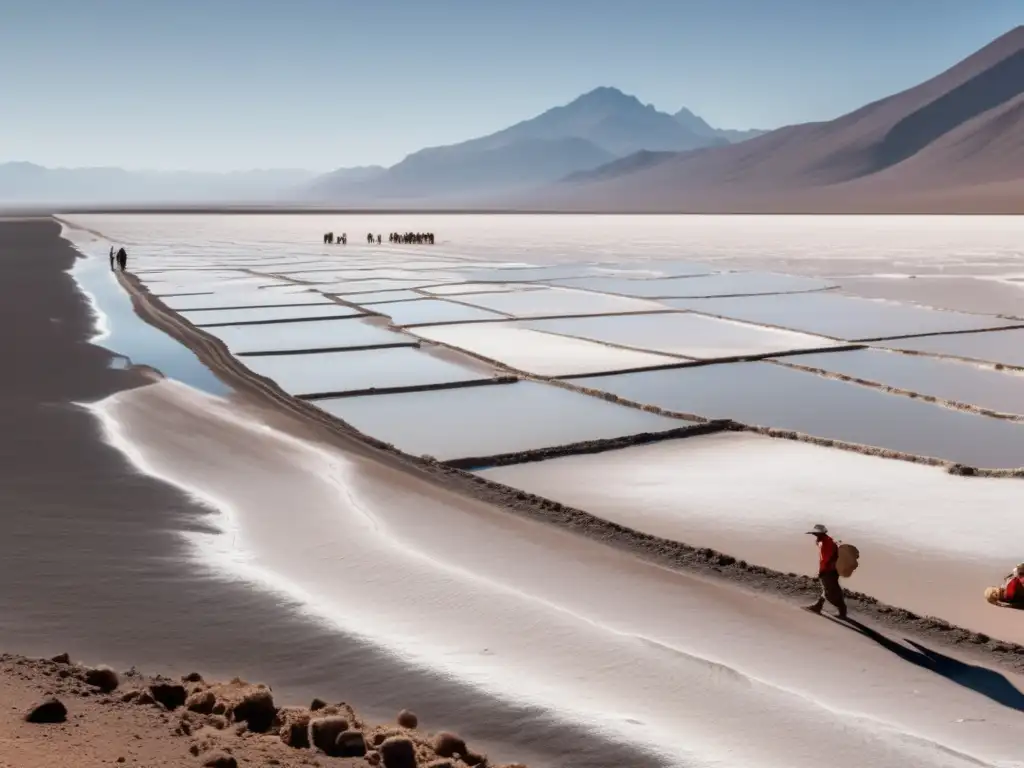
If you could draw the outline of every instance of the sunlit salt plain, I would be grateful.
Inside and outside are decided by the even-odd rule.
[[[1024,325],[1021,320],[950,312],[939,300],[928,306],[862,301],[831,287],[836,276],[1024,273],[1024,223],[1015,218],[650,217],[278,216],[75,216],[70,219],[129,249],[129,266],[145,289],[231,296],[217,286],[234,279],[261,292],[283,284],[308,287],[345,311],[393,293],[407,301],[366,307],[376,317],[312,320],[289,316],[296,307],[183,309],[182,317],[205,327],[216,313],[229,320],[200,330],[221,340],[246,365],[294,394],[336,382],[371,382],[367,388],[438,386],[442,389],[317,400],[322,410],[406,451],[444,458],[492,455],[684,426],[690,422],[607,401],[600,393],[698,418],[724,418],[983,467],[1024,467],[1024,425],[786,366],[799,354],[772,362],[721,362],[738,356],[804,352],[858,340]],[[427,513],[414,492],[364,463],[332,460],[329,471],[307,470],[280,438],[247,425],[226,406],[178,392],[158,408],[159,394],[108,403],[105,417],[172,481],[230,502],[242,546],[261,563],[260,584],[293,587],[306,604],[402,655],[470,681],[481,690],[550,708],[570,720],[592,723],[668,765],[818,766],[824,747],[833,765],[1015,765],[995,733],[1021,733],[989,699],[884,656],[860,657],[862,640],[772,603],[715,593],[568,535],[545,543],[546,531],[504,516],[431,502]],[[1007,536],[1022,480],[953,477],[936,468],[786,440],[727,433],[483,471],[501,482],[574,504],[620,524],[735,554],[782,570],[813,571],[814,552],[802,530],[819,521],[862,547],[863,586],[904,604],[1015,640],[1011,612],[986,607],[979,595],[1019,560]],[[815,292],[706,299],[618,295],[612,288],[665,279],[674,292],[704,278],[729,291],[728,285],[765,286],[760,277],[728,277],[749,270],[780,275],[773,287]],[[370,365],[367,355],[429,359],[479,372],[482,357],[537,380],[457,389],[458,377],[421,376],[419,363]],[[320,234],[348,229],[435,231],[438,245],[324,245]],[[1014,380],[965,374],[955,390],[978,408],[1013,397]],[[498,321],[401,328],[417,306],[494,313]],[[273,491],[239,487],[238,477],[275,473],[276,460],[295,481]],[[205,435],[189,454],[164,446],[162,435],[186,422]],[[297,492],[308,497],[306,527],[277,514]],[[710,365],[624,373],[658,361],[693,357]],[[988,342],[980,359],[999,364],[1015,347]],[[480,283],[529,285],[530,290],[472,290]],[[569,392],[543,380],[580,374]],[[841,686],[836,659],[853,662]],[[398,338],[421,348],[386,348]],[[322,532],[343,529],[328,547]],[[267,455],[251,435],[266,434]]]

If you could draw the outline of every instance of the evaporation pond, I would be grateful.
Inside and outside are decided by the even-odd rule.
[[[82,288],[93,298],[102,316],[101,328],[105,331],[95,339],[94,343],[131,360],[133,364],[151,366],[170,378],[217,396],[228,394],[231,390],[208,369],[192,351],[168,335],[140,319],[133,309],[132,300],[119,284],[104,257],[99,259],[92,257],[78,260],[72,269],[72,275]]]
[[[920,394],[972,405],[1004,413],[1024,414],[1024,375],[981,367],[971,363],[870,349],[855,351],[792,356],[780,359],[783,363],[806,366],[848,376]]]
[[[303,288],[298,291],[280,291],[273,289],[223,290],[208,294],[185,296],[170,296],[162,299],[163,303],[175,311],[276,306],[326,304],[337,305],[329,299],[315,292]]]
[[[242,357],[241,361],[255,373],[273,380],[286,392],[295,396],[321,395],[326,393],[337,394],[361,390],[434,385],[490,379],[495,372],[479,367],[464,366],[415,348],[401,348]]]
[[[824,292],[798,294],[709,299],[668,299],[663,302],[671,306],[761,324],[777,326],[851,341],[961,330],[975,330],[1013,324],[996,318],[929,309]]]
[[[421,289],[426,293],[443,296],[450,295],[488,293],[502,293],[537,289],[538,286],[526,283],[495,283],[477,282],[475,283],[460,283],[429,287]]]
[[[987,362],[1024,367],[1024,328],[998,331],[922,337],[885,342],[885,346],[896,349],[951,356]]]
[[[727,296],[749,294],[765,294],[819,290],[827,289],[831,284],[819,279],[771,273],[747,272],[733,272],[700,276],[654,279],[626,279],[615,277],[593,277],[553,281],[560,285],[634,297],[654,298],[670,297]]]
[[[418,301],[403,302],[392,304],[381,304],[374,307],[372,311],[386,314],[395,325],[403,326],[495,320],[504,320],[501,315],[485,310],[439,299],[422,299]],[[350,297],[346,300],[354,301],[356,297]]]
[[[522,381],[511,384],[386,395],[318,400],[316,405],[350,424],[362,432],[394,445],[404,452],[415,455],[429,455],[442,460],[484,457],[649,432],[660,432],[687,426],[694,422],[660,416],[545,384]]]
[[[500,363],[518,371],[540,376],[563,376],[669,365],[679,363],[678,359],[641,351],[621,349],[586,340],[551,334],[520,327],[513,323],[483,323],[416,328],[415,335],[445,344]]]
[[[579,315],[658,311],[666,308],[654,302],[577,290],[558,288],[545,288],[540,290],[468,295],[459,298],[463,302],[513,316],[522,318],[567,315]]]
[[[353,317],[334,320],[316,320],[273,324],[228,326],[209,328],[206,332],[223,341],[232,354],[257,354],[338,349],[402,344],[415,345],[417,340],[409,336],[382,328],[360,317]]]
[[[180,313],[193,324],[199,327],[212,327],[226,325],[267,324],[317,318],[341,318],[359,316],[363,314],[360,310],[333,303],[327,304],[304,306],[264,307],[244,309],[207,310],[184,311]]]
[[[748,433],[722,433],[634,446],[618,450],[492,468],[479,472],[486,478],[574,507],[654,536],[721,547],[740,557],[750,554],[725,546],[729,537],[736,545],[736,530],[764,556],[763,542],[793,541],[793,530],[804,530],[809,520],[841,521],[843,534],[853,538],[881,540],[916,553],[955,554],[989,562],[1000,557],[1019,559],[1015,538],[1005,536],[1019,524],[1019,510],[1024,503],[1024,483],[996,478],[966,480],[932,467]]]
[[[363,293],[344,297],[344,301],[361,306],[399,301],[418,300],[425,297],[421,294],[411,290],[398,290],[396,291],[390,291]]]
[[[789,331],[766,328],[684,312],[668,312],[659,314],[566,318],[529,321],[528,326],[536,330],[588,339],[595,341],[699,359],[711,359],[766,354],[801,349],[818,349],[836,345],[832,340]]]
[[[729,418],[742,423],[769,427],[988,468],[1024,467],[1024,424],[969,413],[860,385],[763,362],[744,362],[576,379],[573,383],[614,394],[634,402],[659,406],[667,410],[711,418]]]

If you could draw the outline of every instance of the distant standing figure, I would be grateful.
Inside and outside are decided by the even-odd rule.
[[[377,243],[378,245],[382,243],[382,237],[379,233],[377,236]]]
[[[815,613],[820,613],[826,600],[838,609],[838,617],[842,619],[846,618],[847,609],[836,566],[838,558],[838,547],[835,541],[829,536],[826,526],[817,523],[807,534],[815,537],[819,552],[819,572],[818,577],[822,587],[821,597],[814,603],[806,608]]]
[[[123,246],[117,252],[116,256],[118,265],[120,269],[120,271],[124,272],[126,268],[127,258],[127,254]]]
[[[341,237],[341,243],[344,245],[348,244],[347,243],[347,233],[343,233]]]
[[[115,252],[113,246],[110,247],[109,255],[110,269],[113,270],[115,261]]]

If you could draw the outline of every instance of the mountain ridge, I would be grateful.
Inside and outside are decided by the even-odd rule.
[[[739,143],[652,158],[639,154],[564,180],[515,203],[568,210],[735,212],[804,212],[884,209],[887,200],[894,210],[919,210],[927,200],[943,200],[944,210],[954,209],[957,196],[970,201],[964,208],[974,210],[982,198],[989,200],[996,184],[1011,184],[1024,178],[1024,109],[1020,101],[1024,92],[1024,28],[1017,27],[951,67],[920,84],[875,101],[833,120],[787,126]],[[973,184],[986,187],[986,194],[968,192]]]

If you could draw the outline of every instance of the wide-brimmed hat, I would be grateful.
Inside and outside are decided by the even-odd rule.
[[[1016,566],[1013,572],[1015,576],[1020,576],[1024,575],[1024,562]]]
[[[806,532],[807,534],[812,535],[828,535],[828,530],[826,526],[821,524],[814,525],[812,530]]]

